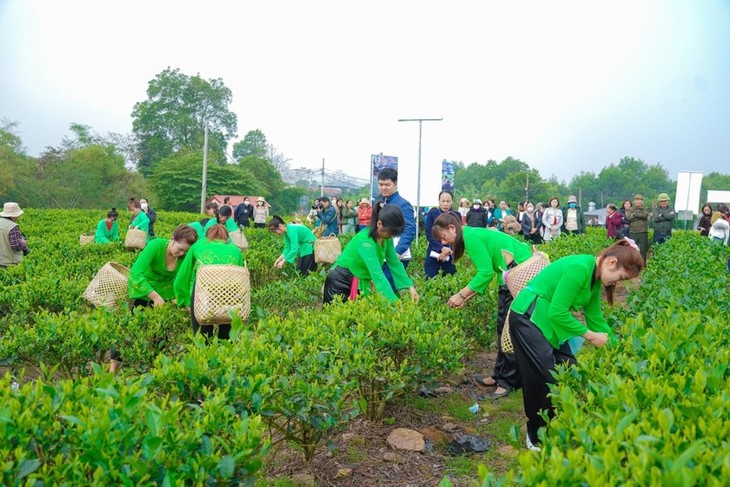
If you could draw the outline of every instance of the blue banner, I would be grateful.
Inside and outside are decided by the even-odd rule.
[[[456,166],[456,162],[452,161],[443,160],[442,163],[441,187],[441,191],[450,191],[453,195],[454,189],[454,177]]]
[[[381,170],[385,168],[391,168],[397,171],[398,169],[398,158],[395,156],[386,156],[382,154],[377,154],[371,155],[371,189],[370,200],[379,197],[378,179],[378,175]]]

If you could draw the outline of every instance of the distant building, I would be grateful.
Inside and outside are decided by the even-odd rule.
[[[596,218],[599,226],[605,226],[606,218],[607,213],[605,208],[596,209],[595,202],[589,202],[588,210],[583,212],[583,218],[585,226],[591,226],[595,226],[595,222],[594,218]]]

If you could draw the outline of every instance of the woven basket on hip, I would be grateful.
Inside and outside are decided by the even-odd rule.
[[[83,234],[80,236],[80,240],[79,242],[81,246],[93,243],[95,239],[95,235],[93,234]]]
[[[230,233],[230,237],[232,241],[239,249],[243,250],[247,249],[249,245],[247,239],[241,230],[237,230]]]
[[[530,281],[543,269],[550,263],[548,256],[542,252],[535,252],[530,258],[508,271],[506,278],[506,283],[512,296],[516,297],[518,294],[526,285]]]
[[[337,259],[341,253],[341,245],[338,237],[333,235],[326,237],[318,238],[314,244],[314,251],[315,263],[333,264]]]
[[[502,352],[510,355],[514,354],[514,349],[511,338],[509,326],[509,321],[511,310],[508,310],[500,339],[499,347]]]
[[[126,235],[125,242],[125,247],[128,249],[144,249],[146,245],[147,241],[147,233],[141,230],[137,229],[129,229]]]
[[[202,265],[198,271],[195,284],[195,293],[193,307],[196,320],[202,325],[214,325],[231,323],[230,311],[234,312],[243,320],[248,318],[250,311],[250,276],[247,267],[232,265]]]
[[[121,300],[127,296],[128,292],[128,277],[130,272],[128,268],[114,262],[109,262],[101,268],[83,293],[83,298],[98,307],[106,307],[112,309],[116,308]]]

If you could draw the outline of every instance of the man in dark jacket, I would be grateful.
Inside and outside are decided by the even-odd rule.
[[[253,219],[253,208],[248,197],[245,197],[242,203],[236,206],[234,213],[234,220],[239,227],[249,227],[250,223]]]
[[[674,209],[669,206],[669,196],[665,193],[660,193],[657,199],[658,204],[653,213],[654,231],[653,243],[658,244],[663,243],[671,236],[673,223],[675,216]]]

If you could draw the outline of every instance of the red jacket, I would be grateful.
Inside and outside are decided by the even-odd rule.
[[[617,231],[622,225],[622,215],[617,211],[608,216],[607,214],[606,221],[607,237],[611,238],[615,238],[617,235]]]

